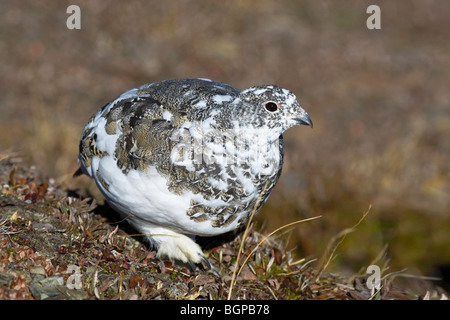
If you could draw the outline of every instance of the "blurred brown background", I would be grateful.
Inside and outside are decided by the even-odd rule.
[[[450,2],[446,1],[271,1],[99,1],[8,1],[0,1],[0,153],[4,156],[21,156],[59,184],[89,194],[94,192],[87,178],[72,179],[71,175],[77,168],[78,141],[85,123],[97,109],[123,92],[144,83],[173,78],[206,77],[243,89],[253,85],[276,84],[294,91],[314,122],[314,128],[296,127],[286,132],[286,162],[281,180],[258,219],[262,229],[270,231],[284,224],[303,218],[322,215],[321,219],[299,225],[291,232],[289,246],[307,258],[321,258],[329,241],[341,231],[354,225],[371,204],[371,212],[354,232],[347,235],[329,269],[354,272],[367,267],[388,244],[389,272],[407,269],[407,273],[419,275],[437,275],[437,267],[450,264],[450,141],[450,40]],[[81,30],[66,29],[67,8],[71,3],[81,7]],[[381,7],[381,30],[367,30],[367,8],[372,3]]]

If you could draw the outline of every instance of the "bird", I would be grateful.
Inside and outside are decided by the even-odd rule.
[[[81,135],[78,160],[80,167],[74,175],[86,174],[92,178],[110,206],[129,222],[132,227],[143,234],[151,249],[156,250],[158,258],[170,260],[190,268],[210,269],[211,265],[195,240],[197,236],[212,237],[234,230],[245,225],[251,215],[256,214],[266,200],[280,177],[283,164],[283,132],[296,125],[307,125],[312,127],[313,123],[292,92],[274,85],[257,85],[241,91],[231,85],[203,78],[188,78],[167,80],[145,84],[125,92],[105,105],[89,119]]]

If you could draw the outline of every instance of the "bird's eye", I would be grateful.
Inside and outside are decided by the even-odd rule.
[[[270,112],[273,113],[277,111],[278,111],[279,107],[277,103],[272,101],[269,101],[264,104],[265,109]]]

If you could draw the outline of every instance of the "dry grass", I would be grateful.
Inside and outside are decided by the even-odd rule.
[[[237,299],[284,299],[318,300],[329,299],[347,300],[376,299],[440,299],[449,296],[442,289],[429,285],[429,278],[422,278],[399,271],[387,273],[389,268],[384,251],[372,262],[382,267],[381,288],[376,292],[367,287],[368,275],[363,272],[357,273],[348,278],[324,271],[328,264],[320,270],[313,268],[314,259],[296,259],[293,250],[288,250],[285,235],[280,231],[288,229],[295,225],[304,229],[312,226],[316,217],[293,222],[268,233],[255,231],[254,224],[249,224],[244,232],[221,243],[220,238],[208,239],[209,247],[204,250],[215,272],[191,272],[175,266],[169,261],[161,261],[155,258],[156,252],[150,252],[126,230],[126,226],[115,220],[111,209],[100,206],[90,199],[81,199],[67,196],[65,191],[38,176],[31,170],[8,161],[0,161],[0,182],[2,186],[0,197],[0,299],[91,299],[106,300],[175,299],[179,300],[204,299],[224,300]],[[422,294],[398,286],[392,281],[400,276],[411,277],[428,285],[427,291]],[[73,266],[78,276],[78,287],[74,288],[67,285],[73,283]]]
[[[209,1],[153,2],[133,0],[123,5],[109,5],[100,1],[77,1],[82,11],[82,30],[70,31],[65,28],[66,10],[71,1],[2,1],[0,5],[2,38],[0,45],[0,154],[19,154],[58,185],[86,196],[98,196],[96,189],[87,179],[71,180],[71,175],[75,170],[79,136],[86,121],[102,105],[126,90],[146,82],[183,77],[209,77],[242,88],[257,84],[273,83],[293,90],[314,121],[314,129],[294,128],[286,132],[286,163],[281,180],[256,220],[269,231],[292,222],[319,215],[323,217],[306,228],[292,230],[288,247],[295,247],[296,256],[314,259],[321,256],[331,238],[355,223],[371,203],[371,212],[355,231],[340,244],[338,253],[326,269],[353,275],[381,252],[386,245],[391,268],[420,276],[435,276],[440,265],[450,264],[449,230],[450,188],[448,164],[450,159],[450,98],[448,92],[450,57],[448,45],[450,5],[443,1],[379,2],[382,12],[382,30],[370,32],[365,26],[367,1],[232,1],[225,5]]]
[[[253,211],[246,225],[239,248],[236,260],[231,279],[230,284],[227,300],[230,300],[233,296],[233,290],[236,283],[236,278],[240,275],[246,264],[252,256],[265,241],[276,233],[284,229],[300,223],[302,223],[316,219],[321,216],[301,220],[290,223],[278,228],[270,233],[257,243],[247,256],[241,264],[241,255],[244,251],[245,247],[245,243],[249,235],[252,231],[252,224],[253,218],[255,214],[255,210],[258,206],[261,199],[259,199],[256,203]],[[275,259],[274,256],[269,264],[271,265]],[[261,193],[264,194],[267,184],[266,185]]]

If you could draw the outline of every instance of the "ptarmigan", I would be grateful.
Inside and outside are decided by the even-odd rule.
[[[246,223],[253,211],[257,211],[266,200],[280,176],[283,162],[283,132],[293,126],[305,124],[313,127],[310,118],[290,91],[272,85],[252,87],[241,91],[229,85],[207,79],[179,79],[146,84],[126,92],[99,110],[89,121],[83,131],[79,147],[80,171],[92,177],[112,208],[119,212],[137,230],[143,234],[157,252],[158,257],[169,258],[189,266],[210,265],[200,247],[194,240],[195,236],[214,236],[233,230]]]

